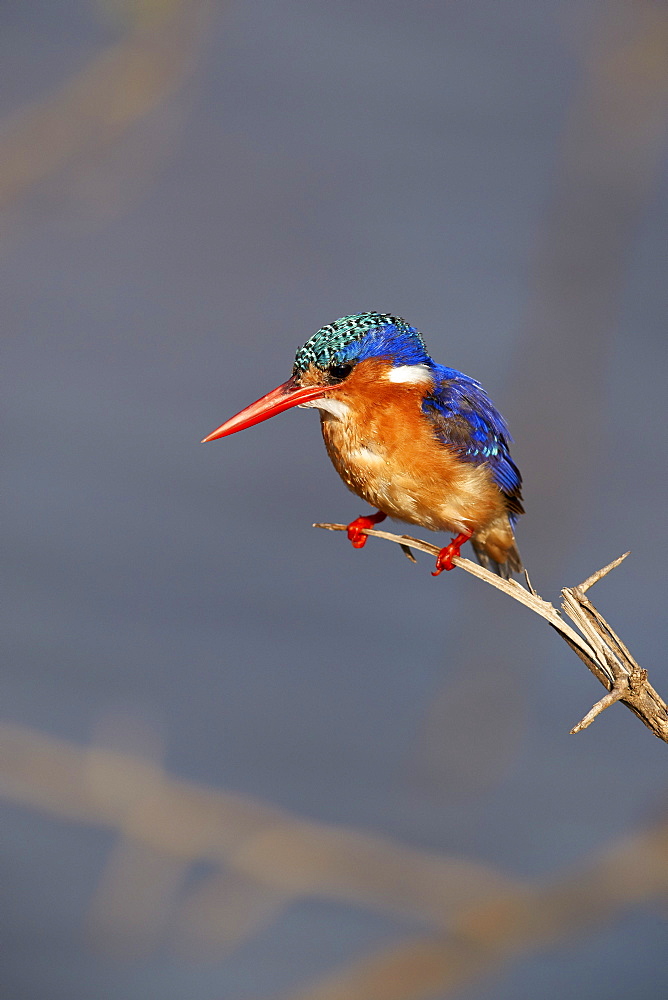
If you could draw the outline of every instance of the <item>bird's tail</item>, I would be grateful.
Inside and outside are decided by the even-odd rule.
[[[484,528],[477,532],[471,539],[472,546],[481,565],[505,579],[510,579],[512,573],[521,573],[524,569],[515,539],[512,525],[508,516],[503,515]]]

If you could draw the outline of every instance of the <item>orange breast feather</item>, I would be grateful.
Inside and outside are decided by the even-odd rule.
[[[373,358],[359,363],[343,385],[327,394],[332,409],[321,412],[323,437],[330,459],[348,487],[373,506],[393,517],[435,530],[476,532],[505,514],[505,503],[488,467],[463,461],[455,452],[436,438],[430,421],[420,406],[430,384],[423,382],[391,382],[387,377],[393,366],[386,360]]]

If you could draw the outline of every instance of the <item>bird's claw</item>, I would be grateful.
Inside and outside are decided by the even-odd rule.
[[[454,566],[453,559],[461,555],[460,551],[461,547],[472,535],[468,533],[460,533],[446,546],[440,550],[436,560],[436,567],[431,576],[438,576],[441,572],[453,570]]]
[[[349,523],[347,527],[347,536],[354,548],[363,548],[367,540],[367,535],[363,533],[365,529],[371,529],[376,524],[385,519],[386,515],[378,511],[375,515],[361,516]]]

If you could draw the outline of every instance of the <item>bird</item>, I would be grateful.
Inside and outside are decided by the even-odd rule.
[[[345,485],[377,512],[359,516],[347,525],[347,536],[355,548],[365,547],[366,531],[388,516],[427,529],[452,533],[455,537],[439,551],[433,576],[452,569],[463,544],[469,540],[481,565],[506,579],[523,569],[514,534],[517,518],[524,513],[521,493],[522,477],[509,452],[511,437],[505,421],[478,381],[455,369],[438,364],[430,357],[421,334],[402,317],[376,312],[364,312],[343,317],[321,328],[297,350],[291,376],[287,381],[228,419],[201,442],[208,442],[236,433],[293,407],[317,408],[320,412],[321,430],[328,456]]]

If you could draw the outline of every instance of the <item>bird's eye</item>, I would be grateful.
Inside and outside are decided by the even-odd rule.
[[[330,366],[328,370],[328,374],[333,382],[337,383],[343,381],[352,371],[355,365],[348,363]]]

